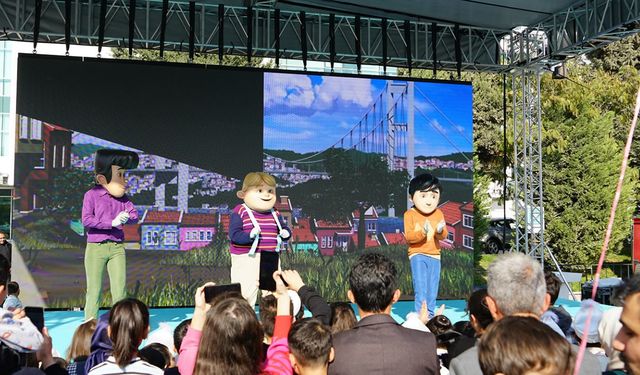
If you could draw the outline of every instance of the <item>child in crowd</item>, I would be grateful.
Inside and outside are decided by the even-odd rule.
[[[451,360],[476,344],[477,340],[482,336],[484,332],[494,320],[488,308],[486,301],[488,295],[486,287],[475,291],[470,295],[467,304],[466,310],[470,320],[470,324],[474,331],[474,336],[461,335],[448,346],[448,357],[444,364],[447,368]]]
[[[334,334],[351,329],[357,324],[357,320],[353,309],[349,303],[343,302],[335,302],[331,304],[331,333]]]
[[[290,232],[279,213],[274,208],[276,201],[276,182],[274,177],[264,172],[253,172],[246,175],[243,181],[242,190],[237,193],[238,198],[242,199],[244,203],[236,206],[233,210],[230,219],[229,231],[231,260],[231,269],[230,274],[232,283],[240,283],[243,297],[248,301],[251,306],[255,305],[258,294],[260,277],[265,274],[269,276],[279,268],[279,253],[281,242],[290,238]]]
[[[229,296],[217,298],[209,304],[204,299],[204,289],[208,284],[197,289],[195,297],[195,307],[191,324],[181,345],[178,366],[181,375],[207,375],[211,374],[242,375],[256,374],[283,375],[293,374],[288,355],[287,337],[291,323],[290,300],[286,287],[280,278],[281,271],[275,271],[272,276],[276,284],[277,312],[273,337],[265,361],[262,354],[263,331],[254,311],[244,298]]]
[[[549,327],[533,317],[507,316],[491,324],[484,334],[478,345],[478,355],[481,369],[484,375],[509,374],[568,375],[572,373],[575,359],[570,345],[567,340],[559,335]]]
[[[88,375],[98,375],[124,373],[135,373],[139,374],[162,375],[164,371],[152,365],[138,357],[138,348],[149,332],[149,312],[147,306],[137,299],[128,298],[119,301],[110,309],[108,332],[113,344],[113,351],[106,361],[99,364],[94,367],[89,371]]]
[[[70,347],[68,349],[66,359],[68,363],[67,370],[70,375],[82,375],[86,374],[85,368],[85,364],[90,353],[91,343],[91,338],[96,328],[97,320],[93,318],[84,322],[75,330]]]
[[[295,373],[300,375],[313,374],[327,374],[329,363],[334,359],[334,350],[332,346],[332,337],[330,329],[324,325],[319,320],[312,318],[307,318],[298,321],[292,326],[288,336],[288,341],[290,353],[289,357]]]
[[[175,350],[176,353],[179,353],[181,345],[185,335],[186,335],[188,328],[191,323],[191,319],[187,319],[183,321],[175,328],[173,337]]]
[[[140,349],[139,354],[140,358],[157,367],[161,369],[169,368],[174,366],[173,358],[170,351],[168,347],[161,343],[155,342],[145,346],[144,348]]]
[[[88,373],[90,369],[106,360],[113,350],[112,342],[109,336],[108,329],[110,313],[108,312],[98,317],[95,330],[91,338],[90,354],[85,364],[85,369],[84,373]]]
[[[558,298],[560,289],[562,284],[560,278],[550,271],[545,271],[545,280],[547,288],[547,293],[550,297],[550,307],[545,311],[541,317],[542,321],[549,325],[554,329],[558,328],[566,338],[570,340],[573,334],[572,321],[572,317],[563,306],[555,305]],[[553,322],[552,325],[548,323]]]
[[[11,311],[18,308],[23,308],[23,305],[19,298],[20,290],[19,284],[14,281],[10,281],[7,285],[8,294],[2,306],[3,310]]]
[[[427,322],[426,326],[430,332],[436,335],[437,343],[436,351],[440,362],[440,375],[446,375],[450,374],[444,364],[449,361],[448,358],[448,350],[447,348],[448,342],[443,342],[440,338],[445,336],[450,337],[448,333],[452,332],[452,323],[445,315],[436,315]]]
[[[272,294],[262,298],[260,303],[259,318],[264,333],[263,348],[263,355],[266,357],[273,338],[277,313],[277,298]],[[289,296],[291,299],[291,315],[297,319],[301,319],[304,313],[299,297],[295,292],[288,291]],[[295,302],[293,298],[297,298]]]
[[[404,213],[404,231],[409,248],[408,253],[410,261],[415,297],[415,311],[419,313],[423,301],[427,301],[427,308],[430,317],[434,316],[439,285],[441,263],[440,258],[440,241],[446,239],[448,235],[443,213],[438,207],[442,188],[437,177],[427,173],[416,176],[409,182],[409,194],[413,207]]]
[[[179,324],[174,330],[173,335],[173,341],[174,353],[179,353],[182,342],[187,332],[188,327],[191,323],[191,319],[186,319]],[[166,368],[165,371],[165,375],[180,375],[179,371],[177,367],[178,355],[176,354],[173,359],[173,363],[172,367]]]

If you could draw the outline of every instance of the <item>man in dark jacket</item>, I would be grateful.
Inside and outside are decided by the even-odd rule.
[[[405,375],[422,374],[439,374],[440,368],[436,352],[436,340],[433,334],[401,327],[390,315],[392,305],[400,298],[400,291],[396,287],[396,268],[392,261],[381,254],[370,253],[360,256],[351,269],[349,276],[349,285],[348,298],[357,305],[361,319],[353,329],[336,334],[333,339],[335,359],[329,366],[329,375],[387,374],[392,375],[401,373]]]
[[[0,255],[5,257],[8,261],[10,266],[11,265],[12,253],[12,246],[10,242],[8,242],[8,237],[6,233],[0,231]]]

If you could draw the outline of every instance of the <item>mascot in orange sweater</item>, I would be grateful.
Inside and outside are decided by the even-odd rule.
[[[404,213],[404,233],[409,246],[408,253],[410,261],[415,298],[415,310],[419,313],[423,302],[426,302],[430,318],[434,315],[436,300],[438,293],[441,266],[440,257],[441,250],[439,241],[447,238],[448,234],[443,213],[438,207],[442,188],[437,177],[427,173],[416,176],[409,182],[409,194],[413,207]]]

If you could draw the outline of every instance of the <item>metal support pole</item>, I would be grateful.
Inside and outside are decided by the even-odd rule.
[[[514,136],[514,194],[514,205],[516,220],[516,235],[515,250],[527,253],[544,264],[545,243],[544,238],[544,219],[542,177],[542,142],[540,103],[540,85],[541,71],[537,69],[525,68],[517,68],[512,73]]]

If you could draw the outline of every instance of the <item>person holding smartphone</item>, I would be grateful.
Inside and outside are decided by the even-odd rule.
[[[263,362],[262,349],[263,331],[254,311],[247,301],[234,293],[221,294],[208,304],[205,298],[205,288],[214,283],[208,283],[197,289],[195,296],[195,306],[192,321],[181,344],[178,362],[178,368],[181,375],[190,375],[227,374],[231,372],[256,375],[289,375],[293,373],[289,357],[287,338],[291,325],[290,300],[286,287],[280,276],[282,271],[275,271],[272,276],[276,284],[277,312],[273,342],[269,349],[265,360]]]

